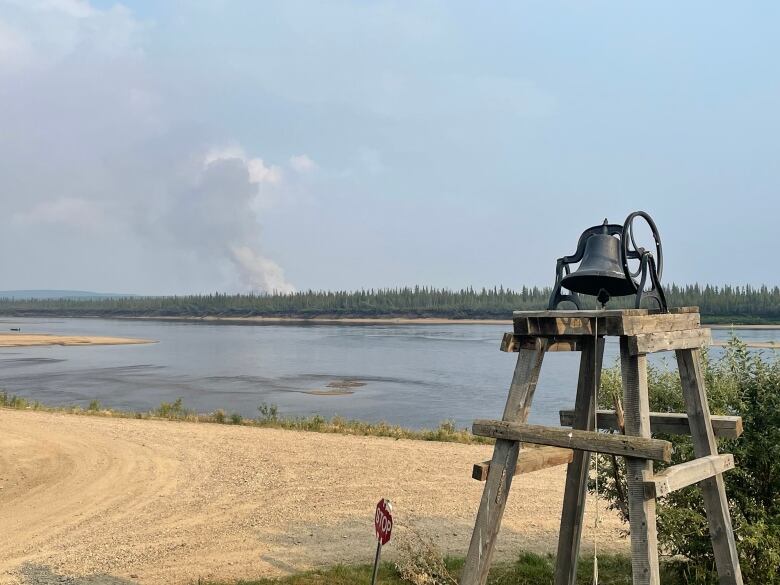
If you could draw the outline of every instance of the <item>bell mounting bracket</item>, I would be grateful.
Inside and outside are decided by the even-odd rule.
[[[643,298],[653,299],[664,313],[668,308],[664,292],[660,282],[663,269],[663,250],[659,232],[655,223],[645,211],[635,211],[628,216],[623,225],[611,224],[605,219],[603,224],[588,228],[581,234],[574,254],[558,258],[556,265],[556,279],[548,305],[548,310],[555,310],[561,302],[571,302],[578,309],[582,309],[582,303],[579,294],[573,291],[562,292],[563,288],[562,284],[563,278],[571,273],[570,265],[579,263],[583,259],[587,241],[592,236],[605,233],[611,236],[617,236],[620,241],[620,262],[627,282],[635,295],[635,308],[639,308]],[[651,230],[655,245],[655,254],[636,244],[633,226],[635,218],[642,218]],[[603,288],[596,297],[603,307],[611,297]],[[639,260],[636,270],[632,270],[629,261]],[[650,279],[650,288],[645,290],[648,278]]]

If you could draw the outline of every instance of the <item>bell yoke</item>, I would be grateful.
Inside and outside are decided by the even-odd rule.
[[[663,254],[659,232],[653,220],[646,212],[636,211],[629,215],[623,225],[608,223],[606,218],[603,224],[586,229],[580,237],[575,254],[557,259],[556,279],[548,306],[550,310],[556,309],[561,302],[572,302],[578,310],[583,308],[578,293],[596,297],[603,308],[611,297],[635,295],[635,307],[639,309],[642,298],[646,297],[654,300],[663,312],[668,311],[665,295],[660,282],[663,265]],[[650,227],[655,243],[655,254],[637,245],[634,237],[633,222],[638,217],[642,218]],[[629,265],[629,260],[638,260],[639,264],[634,272]],[[570,265],[580,262],[579,267],[571,273]],[[649,276],[651,286],[649,290],[644,290]],[[562,294],[562,288],[568,289],[568,293]]]

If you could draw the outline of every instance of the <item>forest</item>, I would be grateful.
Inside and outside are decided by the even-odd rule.
[[[230,294],[220,293],[178,296],[139,296],[112,298],[13,299],[0,297],[0,314],[7,316],[184,317],[248,317],[252,316],[306,318],[322,317],[339,318],[381,318],[402,317],[411,318],[510,319],[513,310],[546,309],[550,288],[524,287],[517,290],[501,287],[453,290],[416,286],[412,287],[350,291],[303,291],[290,294]],[[704,322],[744,324],[780,323],[780,287],[678,285],[673,284],[665,288],[669,306],[699,306]],[[631,306],[632,296],[611,300],[608,307],[617,308]]]

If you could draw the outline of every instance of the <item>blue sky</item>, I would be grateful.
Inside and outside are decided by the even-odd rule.
[[[71,288],[156,293],[262,289],[352,288],[423,284],[446,287],[551,284],[556,257],[573,252],[579,232],[607,217],[618,223],[631,211],[644,208],[656,218],[665,245],[666,281],[775,284],[780,125],[780,37],[776,33],[780,8],[776,3],[460,2],[86,2],[66,0],[0,2],[0,126],[0,176],[6,177],[1,196],[8,218],[0,240],[5,250],[0,288]]]

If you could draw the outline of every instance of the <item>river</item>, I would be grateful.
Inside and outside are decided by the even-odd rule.
[[[221,409],[247,417],[258,417],[258,404],[277,404],[281,416],[319,415],[388,422],[414,428],[434,427],[444,420],[454,420],[458,426],[469,426],[474,418],[500,418],[516,356],[499,351],[501,336],[512,326],[499,324],[397,325],[235,325],[140,320],[4,318],[0,323],[3,328],[19,327],[24,332],[117,336],[153,339],[159,343],[142,345],[0,348],[0,389],[52,405],[86,405],[97,399],[104,407],[144,412],[181,397],[186,407],[203,413]],[[557,425],[559,409],[573,407],[579,353],[552,353],[547,356],[534,401],[531,422]],[[742,329],[735,332],[745,340],[780,341],[780,330]],[[608,338],[605,353],[605,366],[615,365],[618,351],[616,338]],[[671,365],[673,354],[661,354],[652,360]],[[725,340],[732,334],[727,330],[714,330],[714,339]]]

